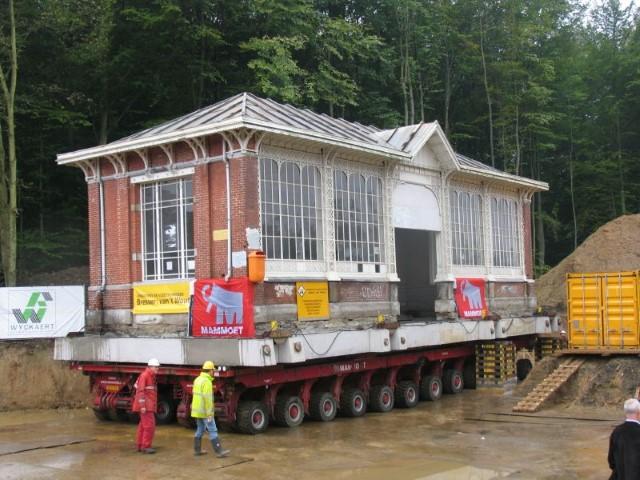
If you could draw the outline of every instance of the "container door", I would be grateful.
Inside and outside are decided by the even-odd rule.
[[[570,348],[599,348],[602,344],[602,327],[600,311],[601,303],[601,292],[600,279],[594,275],[584,275],[570,274],[567,280],[569,343]]]
[[[604,274],[601,279],[602,291],[602,312],[604,336],[604,345],[611,348],[637,348],[639,344],[638,333],[638,310],[637,277],[635,273],[624,272],[617,274]]]

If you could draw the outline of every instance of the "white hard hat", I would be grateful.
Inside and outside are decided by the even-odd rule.
[[[158,360],[159,359],[153,358],[148,361],[148,366],[155,367],[159,367],[160,365],[160,364]]]

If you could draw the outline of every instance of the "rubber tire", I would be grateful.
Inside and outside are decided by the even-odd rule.
[[[463,371],[464,389],[477,389],[476,368],[475,362],[469,362],[464,365]]]
[[[110,421],[112,421],[116,422],[121,421],[121,419],[117,410],[118,409],[112,408],[111,408],[107,410],[107,414],[108,416]]]
[[[440,377],[436,375],[424,375],[420,387],[420,399],[428,401],[438,401],[442,397],[443,389],[442,381]],[[438,384],[437,385],[437,389],[434,389],[434,383]]]
[[[130,423],[136,424],[139,423],[140,419],[139,414],[136,412],[128,412],[127,415],[127,421]]]
[[[313,420],[326,422],[334,420],[337,414],[338,407],[335,399],[331,393],[327,392],[319,392],[312,394],[309,406],[309,415]],[[327,411],[326,407],[328,403],[331,403],[331,409]]]
[[[269,425],[269,415],[267,407],[264,402],[256,401],[244,401],[239,404],[236,414],[236,428],[242,433],[254,435],[262,433],[266,431]],[[261,414],[261,422],[256,422],[255,414]]]
[[[443,373],[443,377],[442,379],[444,392],[448,394],[457,394],[463,391],[464,385],[464,381],[462,373],[457,370],[453,369],[446,369]]]
[[[418,405],[419,398],[418,387],[414,382],[410,381],[400,381],[396,386],[395,393],[395,405],[401,408],[413,408]]]
[[[532,369],[532,366],[530,361],[526,359],[520,359],[516,364],[516,372],[518,381],[523,381],[528,375]]]
[[[376,385],[371,388],[369,395],[369,409],[372,411],[385,413],[391,411],[394,406],[394,391],[387,385]],[[385,398],[387,399],[385,404]]]
[[[126,410],[122,409],[116,409],[116,417],[118,421],[125,422],[129,422],[129,415]]]
[[[304,421],[304,408],[302,400],[297,396],[290,396],[282,395],[277,398],[274,410],[274,422],[278,425],[285,427],[292,428],[299,426]],[[294,416],[291,415],[293,411]]]
[[[109,416],[109,411],[105,409],[99,409],[93,408],[93,412],[96,418],[101,421],[110,421],[111,419],[110,414]]]
[[[347,417],[359,417],[365,415],[367,408],[367,403],[365,395],[360,389],[352,387],[347,387],[342,392],[340,400],[340,410],[341,414]],[[359,400],[359,407],[357,404]]]
[[[176,418],[176,405],[167,396],[161,395],[158,399],[157,404],[157,408],[155,416],[156,418],[156,423],[159,425],[167,425],[175,422]]]

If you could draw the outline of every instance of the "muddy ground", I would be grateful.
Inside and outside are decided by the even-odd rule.
[[[88,377],[83,376],[76,371],[70,370],[68,363],[53,361],[53,339],[45,340],[0,341],[0,376],[3,380],[0,384],[0,411],[12,410],[16,409],[81,407],[87,405],[89,401],[89,384]]]
[[[306,422],[297,429],[271,428],[264,435],[252,436],[222,432],[223,445],[233,451],[229,458],[219,459],[210,454],[195,458],[191,453],[193,432],[178,425],[159,426],[154,444],[159,451],[154,455],[144,455],[134,451],[135,424],[96,421],[90,411],[84,409],[49,411],[7,412],[0,414],[0,477],[4,479],[160,479],[164,478],[269,479],[420,479],[427,480],[462,479],[600,479],[609,477],[606,459],[609,433],[618,420],[617,412],[603,413],[602,409],[546,410],[536,415],[512,415],[510,408],[517,399],[494,390],[464,391],[461,395],[445,396],[439,403],[421,402],[417,408],[381,414],[370,413],[359,419],[338,419],[330,423]]]

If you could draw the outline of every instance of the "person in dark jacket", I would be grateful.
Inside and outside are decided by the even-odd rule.
[[[625,422],[615,428],[611,435],[608,457],[608,462],[612,472],[609,480],[633,480],[640,479],[640,402],[636,399],[627,399],[624,404],[624,410],[626,418]]]

